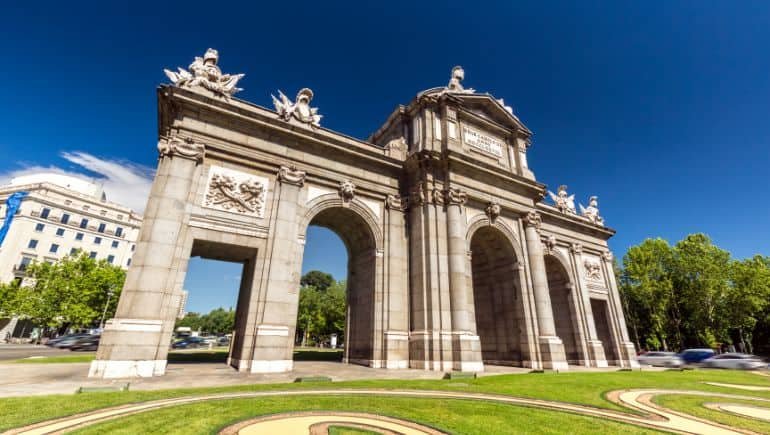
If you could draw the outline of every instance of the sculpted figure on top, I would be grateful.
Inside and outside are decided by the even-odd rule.
[[[589,207],[584,207],[580,204],[581,215],[586,218],[593,223],[597,225],[604,225],[604,219],[599,215],[598,202],[598,196],[591,196],[589,199]]]
[[[446,89],[451,92],[469,93],[473,93],[476,91],[471,88],[465,89],[461,83],[464,78],[464,69],[460,66],[455,66],[452,70],[451,77]]]
[[[217,65],[219,57],[217,50],[209,48],[206,52],[203,57],[196,57],[187,70],[179,67],[177,72],[166,69],[163,70],[174,85],[181,87],[194,87],[201,86],[211,91],[228,99],[234,94],[243,89],[236,87],[237,83],[245,74],[223,74]]]
[[[557,209],[563,213],[577,214],[576,213],[574,198],[574,195],[568,195],[566,185],[561,185],[558,189],[558,194],[548,191],[549,195],[554,202]]]
[[[296,101],[292,103],[290,99],[284,94],[280,90],[278,91],[280,99],[271,94],[275,108],[283,120],[288,121],[293,117],[301,122],[319,127],[322,116],[317,113],[319,109],[310,107],[310,103],[314,95],[312,91],[308,88],[303,88],[298,93],[296,97]]]

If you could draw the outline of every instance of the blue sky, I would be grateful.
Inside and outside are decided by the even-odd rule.
[[[421,89],[445,84],[452,65],[464,66],[467,86],[502,97],[535,134],[528,161],[539,179],[553,188],[566,183],[581,201],[596,193],[607,223],[619,231],[610,243],[618,256],[647,237],[661,236],[673,242],[692,232],[705,232],[737,258],[770,253],[770,182],[770,109],[770,3],[758,1],[724,2],[405,2],[392,1],[365,7],[359,2],[186,3],[164,6],[157,3],[37,3],[30,10],[17,3],[4,5],[0,42],[4,62],[0,77],[0,182],[17,173],[51,167],[100,178],[111,196],[138,205],[156,162],[156,85],[166,81],[161,69],[184,66],[210,46],[219,49],[223,71],[246,74],[239,97],[269,107],[270,93],[280,89],[290,95],[305,86],[312,88],[326,127],[363,139],[375,130],[397,104],[406,103]],[[237,272],[220,266],[193,262],[190,274],[191,310],[234,303],[235,297],[220,303],[223,288],[235,289]],[[305,259],[306,267],[326,269],[342,279],[345,266],[343,246],[325,231],[311,232]]]

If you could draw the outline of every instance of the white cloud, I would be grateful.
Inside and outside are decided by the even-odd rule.
[[[74,151],[76,152],[62,152],[61,157],[79,167],[70,170],[66,170],[56,166],[50,166],[46,167],[38,165],[26,166],[20,169],[0,174],[0,184],[7,184],[13,177],[43,172],[52,172],[72,176],[102,185],[108,200],[128,207],[140,213],[144,211],[154,175],[154,169],[132,162],[103,159],[87,153]],[[84,169],[97,176],[91,176],[78,170]]]

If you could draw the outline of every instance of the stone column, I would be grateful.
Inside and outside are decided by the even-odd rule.
[[[469,320],[467,266],[466,220],[463,215],[463,207],[467,200],[467,194],[459,189],[447,189],[446,195],[448,255],[450,298],[452,330],[452,352],[453,366],[454,370],[478,372],[483,371],[480,340],[475,331],[471,330]]]
[[[588,335],[587,341],[590,363],[596,367],[608,367],[608,365],[602,342],[598,337],[594,318],[583,271],[582,245],[578,243],[574,243],[570,246],[570,250],[573,255],[575,277],[578,285],[578,292],[581,305],[582,304],[585,315],[585,322]]]
[[[541,217],[536,211],[532,211],[525,217],[525,236],[534,294],[536,312],[539,329],[538,342],[540,346],[543,368],[559,369],[563,370],[568,369],[563,343],[560,338],[556,335],[555,326],[551,304],[543,250],[539,231],[541,223]]]
[[[169,339],[168,332],[163,331],[164,324],[173,323],[175,311],[168,308],[170,304],[179,304],[175,292],[177,265],[180,255],[189,255],[180,248],[189,218],[187,206],[197,168],[204,156],[204,145],[174,137],[161,140],[158,145],[160,161],[150,194],[132,265],[128,272],[115,317],[106,323],[96,358],[90,366],[89,377],[113,378],[120,377],[145,377],[163,375],[165,371]]]
[[[385,260],[387,267],[387,277],[385,286],[386,296],[387,324],[384,333],[384,367],[393,369],[398,368],[409,368],[409,315],[408,260],[407,241],[405,231],[405,203],[400,196],[388,195],[386,200],[387,218],[387,256]]]
[[[612,308],[610,311],[614,313],[615,320],[619,330],[618,339],[620,350],[619,355],[621,367],[640,367],[636,357],[636,349],[629,337],[623,309],[620,299],[614,273],[614,257],[610,251],[606,251],[602,256],[604,263],[604,272],[607,277],[609,284],[609,302]]]
[[[293,370],[293,343],[296,324],[299,284],[298,243],[298,203],[300,191],[305,182],[305,172],[286,167],[281,167],[277,177],[279,193],[275,218],[270,229],[271,235],[270,257],[267,275],[267,287],[259,308],[253,356],[251,363],[251,373],[285,372]]]

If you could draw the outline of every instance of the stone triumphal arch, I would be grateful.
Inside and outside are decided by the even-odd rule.
[[[159,376],[165,372],[169,342],[180,305],[188,262],[192,255],[244,264],[229,364],[241,372],[278,372],[291,370],[304,239],[308,225],[329,227],[340,236],[349,251],[348,306],[344,361],[387,369],[414,368],[433,370],[482,371],[486,363],[561,370],[573,366],[635,365],[634,347],[629,341],[607,243],[614,231],[603,225],[595,196],[578,212],[564,185],[554,195],[536,180],[526,161],[531,133],[502,100],[462,87],[463,69],[455,67],[448,85],[420,92],[408,105],[396,108],[379,130],[363,141],[320,127],[321,115],[311,105],[313,92],[303,88],[293,100],[278,91],[274,111],[232,97],[242,76],[223,74],[218,66],[218,53],[211,49],[185,69],[165,71],[172,83],[158,87],[159,161],[137,247],[114,319],[107,323],[90,377]],[[548,192],[556,205],[541,202]]]

